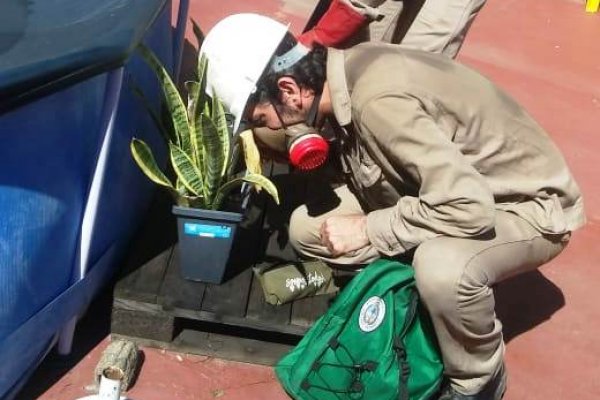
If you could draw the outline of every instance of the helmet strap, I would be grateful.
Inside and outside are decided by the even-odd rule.
[[[299,61],[305,56],[309,53],[310,49],[301,43],[298,43],[288,51],[280,56],[276,56],[273,61],[271,66],[271,70],[276,73],[281,72],[291,67]]]

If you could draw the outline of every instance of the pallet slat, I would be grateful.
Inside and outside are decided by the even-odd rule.
[[[146,302],[156,302],[159,291],[165,274],[167,269],[168,262],[171,256],[172,248],[168,248],[140,267],[126,267],[124,271],[130,271],[115,285],[114,296],[117,298],[124,298]]]
[[[138,310],[130,310],[113,307],[111,318],[111,333],[133,336],[143,337],[153,340],[168,343],[172,341],[174,335],[175,323],[175,317],[166,313],[156,312],[141,312]]]
[[[319,295],[321,296],[310,297],[298,300],[293,302],[292,305],[291,324],[294,325],[308,328],[321,316],[326,312],[329,306],[329,301],[334,296],[328,295]]]
[[[165,310],[176,308],[174,307],[192,310],[201,310],[202,303],[206,287],[204,283],[187,280],[182,277],[180,273],[179,262],[179,252],[177,246],[174,246],[172,256],[168,262],[167,270],[158,295],[158,303],[162,305]]]
[[[252,269],[247,269],[235,277],[220,285],[207,285],[203,303],[202,304],[202,310],[219,315],[223,315],[240,317],[244,317],[246,312],[248,298],[252,276]]]

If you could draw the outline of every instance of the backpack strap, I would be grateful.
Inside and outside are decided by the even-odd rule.
[[[369,360],[359,363],[353,360],[350,351],[335,337],[328,341],[328,348],[335,352],[341,350],[345,352],[347,357],[351,358],[352,364],[349,365],[321,362],[324,353],[314,362],[311,368],[311,373],[318,375],[321,367],[325,366],[335,368],[339,368],[348,371],[353,377],[352,382],[349,387],[343,388],[331,388],[311,383],[308,376],[301,384],[301,387],[305,392],[312,388],[331,393],[338,394],[361,394],[364,390],[364,386],[362,382],[362,374],[366,372],[373,373],[378,366],[377,362]]]
[[[404,338],[415,318],[419,299],[416,289],[413,289],[410,294],[409,303],[404,321],[404,325],[399,335],[395,337],[393,347],[396,354],[399,366],[399,383],[398,400],[409,400],[408,380],[410,373],[410,366],[408,362],[406,350],[404,343]]]

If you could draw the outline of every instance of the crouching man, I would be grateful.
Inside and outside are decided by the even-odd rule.
[[[208,57],[208,90],[221,99],[235,117],[236,129],[242,120],[251,125],[285,130],[285,134],[273,133],[274,150],[287,151],[290,163],[305,171],[321,165],[327,156],[337,159],[347,184],[334,189],[340,201],[334,208],[315,216],[303,206],[295,210],[290,220],[290,239],[300,253],[340,265],[365,264],[383,256],[396,256],[414,250],[413,264],[419,293],[432,318],[440,346],[448,382],[439,399],[501,399],[506,386],[502,327],[494,312],[493,285],[513,275],[533,270],[555,257],[565,248],[571,232],[585,223],[581,194],[562,156],[547,134],[518,104],[486,78],[444,56],[375,43],[366,43],[343,51],[316,46],[311,51],[297,43],[284,25],[262,16],[241,13],[224,19],[210,31],[200,51]],[[319,132],[326,120],[333,129],[335,141],[326,141]]]

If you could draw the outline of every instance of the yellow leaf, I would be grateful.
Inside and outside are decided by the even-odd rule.
[[[246,167],[250,174],[257,174],[262,175],[262,170],[259,150],[255,142],[253,133],[250,129],[239,134],[242,145]],[[255,186],[258,192],[260,188],[259,186]]]

